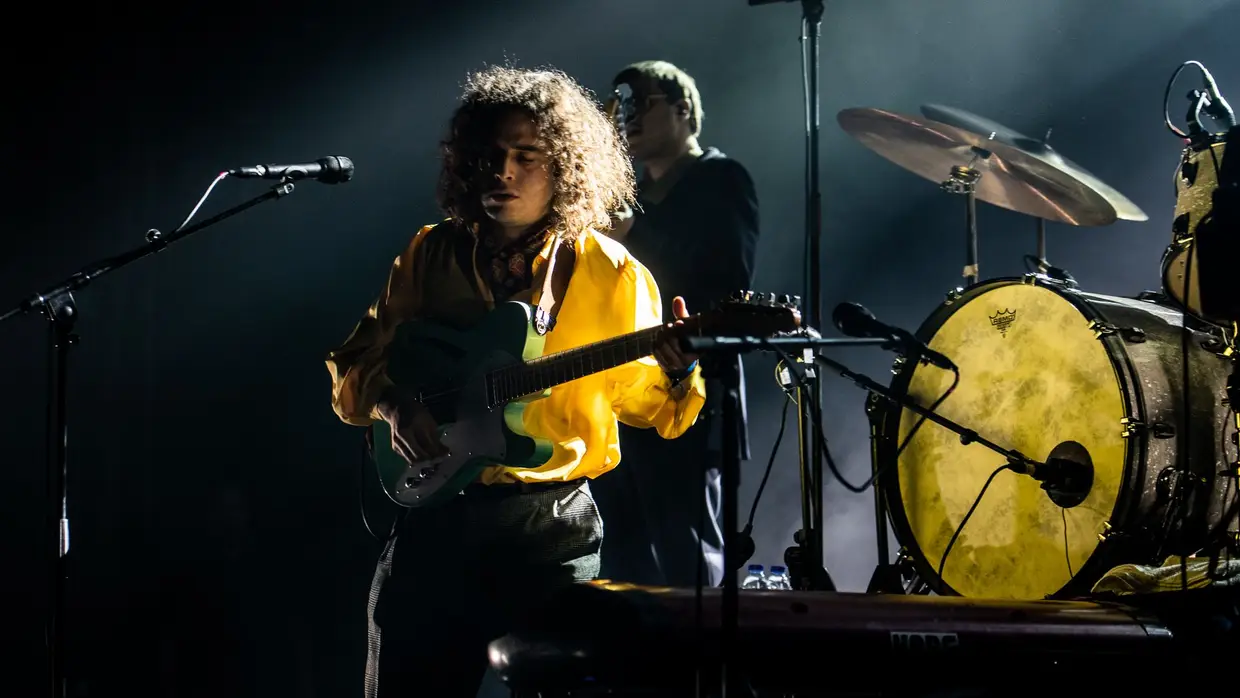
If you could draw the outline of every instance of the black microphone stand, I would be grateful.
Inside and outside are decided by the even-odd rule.
[[[728,686],[734,685],[736,661],[735,653],[738,618],[738,590],[735,569],[741,554],[737,543],[738,519],[737,505],[740,475],[742,420],[740,406],[740,359],[738,351],[709,351],[702,355],[703,378],[716,380],[723,386],[722,419],[722,461],[720,474],[722,521],[724,537],[720,652],[722,665],[722,695],[726,698]],[[703,651],[699,651],[699,660],[708,654]]]
[[[801,381],[798,385],[798,424],[801,471],[803,527],[794,536],[795,545],[785,550],[785,562],[794,588],[805,590],[834,591],[835,586],[823,562],[823,447],[820,430],[814,426],[812,416],[806,411],[809,404],[821,405],[822,390],[810,357],[802,358]],[[799,0],[802,7],[801,36],[808,94],[805,107],[806,125],[806,191],[805,230],[807,254],[805,309],[806,322],[812,328],[822,327],[821,243],[822,233],[822,200],[820,188],[820,90],[819,82],[821,26],[825,0]],[[747,0],[750,6],[799,1],[795,0]]]
[[[721,472],[721,507],[723,511],[723,568],[720,649],[722,664],[722,697],[727,698],[729,686],[738,686],[736,674],[737,659],[735,655],[739,597],[736,571],[741,558],[738,543],[738,510],[741,451],[741,430],[743,426],[739,405],[740,385],[739,354],[755,351],[803,351],[832,346],[880,345],[889,341],[884,339],[844,339],[795,336],[770,339],[747,337],[684,337],[681,345],[688,351],[702,356],[703,377],[719,380],[725,389],[722,408],[723,430],[723,460]]]
[[[153,229],[146,234],[147,244],[87,267],[45,290],[30,297],[0,316],[0,322],[39,309],[49,321],[48,428],[47,463],[48,497],[48,547],[55,551],[50,560],[53,594],[50,605],[46,642],[49,649],[53,698],[65,698],[68,686],[65,655],[66,599],[67,566],[70,541],[68,494],[68,443],[67,394],[69,348],[78,342],[79,336],[75,331],[79,313],[73,293],[100,277],[165,248],[176,241],[265,201],[285,196],[295,190],[292,182],[283,180],[266,193],[191,226],[182,227],[167,235]]]

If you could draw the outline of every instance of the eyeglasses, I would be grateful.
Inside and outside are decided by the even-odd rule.
[[[669,98],[664,94],[651,94],[647,95],[635,94],[628,84],[621,84],[615,87],[612,94],[606,105],[606,110],[609,116],[618,126],[622,126],[638,118],[647,112],[657,100]]]

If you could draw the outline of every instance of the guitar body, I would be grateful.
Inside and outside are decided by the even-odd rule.
[[[391,447],[391,427],[383,420],[372,425],[372,454],[384,492],[397,504],[408,507],[432,506],[457,495],[487,467],[498,465],[521,468],[539,467],[551,457],[552,444],[523,432],[523,414],[528,403],[551,394],[549,390],[503,405],[493,405],[486,379],[487,373],[536,358],[543,354],[544,338],[533,330],[533,307],[521,302],[501,303],[468,332],[418,321],[400,326],[389,349],[387,376],[401,388],[414,388],[440,425],[440,439],[450,452],[447,456],[412,466]]]
[[[371,426],[372,452],[382,487],[393,503],[408,507],[424,507],[452,499],[489,467],[535,468],[547,463],[552,454],[553,444],[524,432],[524,413],[530,402],[550,396],[551,388],[653,355],[659,343],[674,335],[714,333],[734,337],[767,336],[800,328],[800,316],[793,304],[774,301],[774,295],[744,291],[712,310],[684,320],[673,328],[654,326],[548,355],[544,354],[545,340],[534,330],[534,306],[520,302],[499,303],[474,329],[460,331],[432,323],[414,322],[399,326],[388,349],[387,376],[401,388],[414,394],[440,425],[440,438],[450,455],[411,466],[391,445],[391,427],[381,420]]]

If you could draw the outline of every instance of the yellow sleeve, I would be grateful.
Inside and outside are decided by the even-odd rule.
[[[665,439],[678,438],[695,422],[705,403],[705,384],[700,367],[695,367],[691,376],[683,381],[687,391],[678,400],[669,394],[671,381],[652,356],[611,369],[608,373],[614,386],[614,407],[618,421],[637,428],[653,428]],[[617,334],[637,331],[662,324],[662,303],[658,286],[649,271],[630,257],[621,271],[624,276],[615,296],[613,311],[623,325]]]
[[[329,353],[326,363],[332,382],[332,405],[335,412],[346,424],[366,426],[379,419],[374,408],[382,392],[393,383],[386,376],[386,348],[392,340],[396,327],[417,315],[422,305],[421,282],[420,243],[434,226],[428,226],[420,230],[407,247],[393,262],[386,286],[343,344]]]

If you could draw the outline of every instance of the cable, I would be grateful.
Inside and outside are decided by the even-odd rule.
[[[892,463],[888,464],[874,473],[862,485],[855,485],[844,478],[831,454],[822,424],[821,407],[811,398],[807,398],[813,422],[822,446],[824,459],[835,478],[849,491],[855,493],[863,493],[873,486],[879,476],[883,474]],[[794,367],[795,363],[785,351],[778,347],[772,347],[789,369],[790,375],[797,385],[804,387],[806,379]],[[959,370],[955,368],[953,382],[948,388],[931,406],[926,412],[934,412],[957,388],[960,378]],[[905,449],[927,418],[923,413],[898,448],[893,464],[898,461],[898,455]]]
[[[960,534],[980,503],[984,495],[996,476],[1003,471],[1012,469],[1011,464],[1005,463],[990,474],[974,502],[951,537],[944,551],[939,564],[937,574],[940,584],[946,584],[943,580],[943,570],[948,556]]]
[[[1063,532],[1065,559],[1070,579],[1075,576],[1072,566],[1069,548],[1068,525],[1066,519],[1066,508],[1060,506],[1061,512],[1061,518],[1063,522]]]
[[[819,432],[819,438],[823,445],[823,451],[824,457],[832,473],[847,490],[856,493],[863,493],[875,484],[880,476],[887,472],[890,467],[898,462],[898,457],[909,444],[912,438],[926,421],[927,415],[921,415],[898,448],[894,458],[888,463],[876,471],[865,481],[860,485],[854,485],[843,478],[829,450],[826,438],[823,432],[821,412],[820,406],[811,403],[811,409],[814,414],[815,425]],[[959,384],[960,376],[957,368],[953,372],[953,381],[946,391],[939,396],[927,411],[932,413],[953,393]]]
[[[360,460],[361,467],[359,472],[358,495],[358,503],[362,521],[366,530],[371,537],[382,545],[386,545],[396,534],[398,524],[404,515],[408,514],[408,509],[398,513],[394,518],[390,531],[386,537],[382,537],[376,534],[369,521],[365,503],[365,482],[371,453],[370,436],[371,432],[368,428],[361,441],[362,449],[362,456]]]
[[[780,425],[762,479],[754,497],[744,530],[744,535],[752,535],[753,526],[759,503],[773,469],[774,463],[786,430],[789,405],[797,403],[791,391],[778,380],[779,370],[784,361],[780,360],[776,365],[777,382],[786,398],[781,416]]]
[[[1184,139],[1190,139],[1189,134],[1181,130],[1172,123],[1169,110],[1170,95],[1172,87],[1182,71],[1190,65],[1195,66],[1204,71],[1206,70],[1203,64],[1194,60],[1189,60],[1179,65],[1173,73],[1166,86],[1164,94],[1163,106],[1164,118],[1164,125],[1174,134],[1178,137]]]
[[[212,182],[208,187],[186,218],[173,232],[174,233],[183,229],[197,213],[210,195],[216,185],[228,176],[228,172],[221,172]]]

